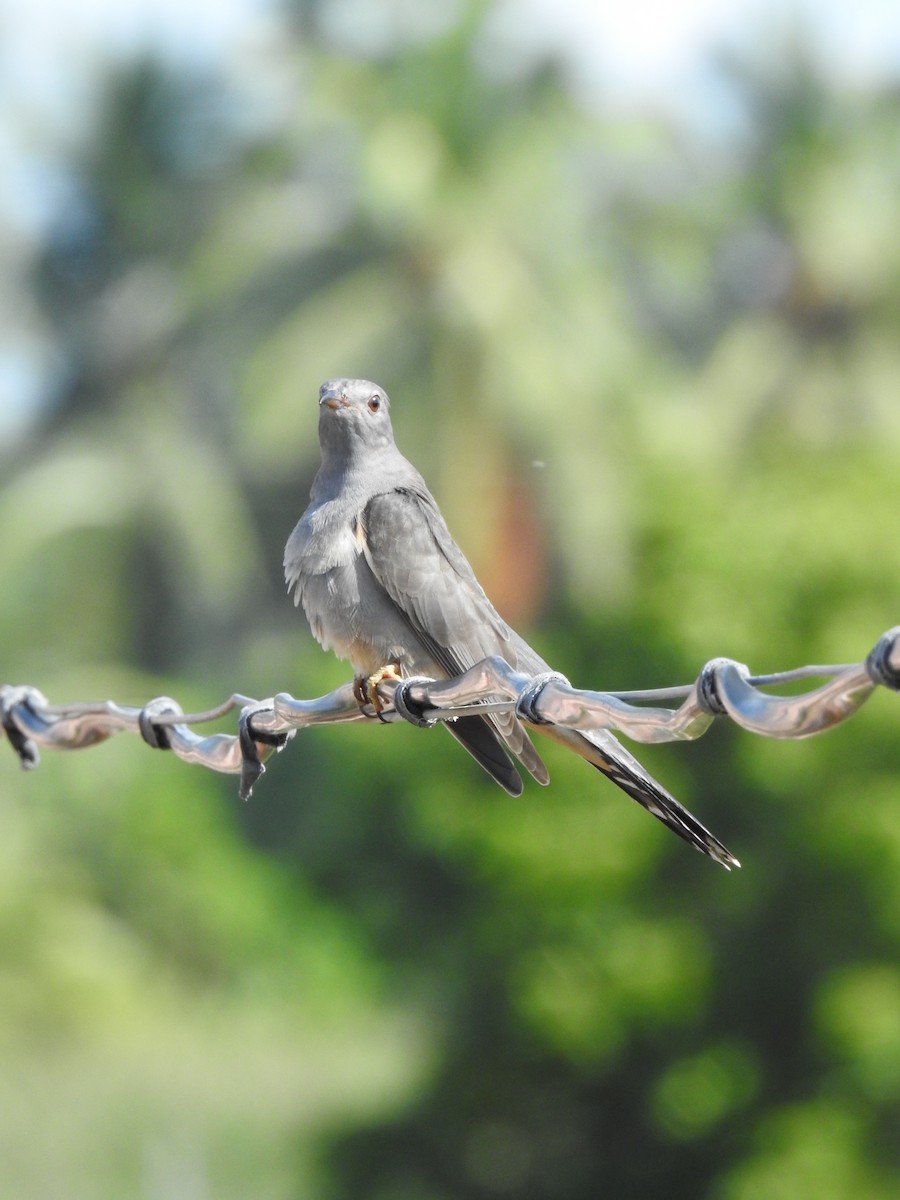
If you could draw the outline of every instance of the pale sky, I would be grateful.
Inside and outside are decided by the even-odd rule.
[[[895,77],[900,69],[900,4],[895,0],[677,0],[620,0],[616,4],[586,0],[509,0],[510,6],[524,13],[533,13],[549,37],[568,47],[569,52],[589,73],[599,67],[627,92],[652,93],[675,82],[688,83],[709,51],[720,43],[735,45],[750,39],[763,47],[768,39],[778,41],[797,21],[831,71],[849,83],[864,83],[887,75]]]
[[[503,40],[527,53],[529,48],[556,47],[566,57],[579,92],[616,106],[667,105],[677,114],[689,116],[711,50],[720,45],[751,46],[764,55],[767,43],[778,45],[801,20],[804,37],[828,71],[848,86],[863,86],[900,76],[900,3],[896,0],[676,0],[496,0],[491,26]],[[0,168],[4,168],[17,121],[28,123],[29,135],[65,136],[89,112],[103,61],[128,59],[150,50],[173,62],[203,63],[229,71],[259,67],[257,83],[279,57],[279,0],[0,0]],[[323,12],[337,39],[351,46],[388,44],[394,39],[440,28],[458,10],[454,0],[330,0]]]

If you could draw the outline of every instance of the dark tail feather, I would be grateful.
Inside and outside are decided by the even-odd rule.
[[[640,763],[606,730],[577,731],[557,726],[540,726],[540,731],[575,751],[677,835],[727,869],[740,866],[739,862],[713,834],[644,770]],[[494,780],[511,795],[518,796],[523,790],[522,780],[506,750],[501,736],[487,719],[479,717],[462,717],[454,721],[444,723],[446,728]],[[544,767],[528,742],[538,764]]]
[[[645,771],[638,761],[606,730],[577,731],[555,726],[541,726],[540,731],[573,749],[681,838],[727,869],[740,866],[739,862],[715,836]]]
[[[468,716],[443,723],[445,727],[495,781],[511,795],[518,796],[523,790],[522,780],[506,751],[498,735],[484,718]]]

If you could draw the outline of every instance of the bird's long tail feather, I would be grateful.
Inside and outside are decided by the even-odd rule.
[[[637,760],[606,730],[577,731],[557,726],[541,726],[540,731],[579,754],[677,835],[727,869],[740,866],[739,862],[716,837],[712,834],[682,805],[646,772]]]
[[[523,792],[523,782],[500,738],[485,718],[468,716],[444,724],[449,733],[461,744],[493,779],[511,795],[518,796]]]

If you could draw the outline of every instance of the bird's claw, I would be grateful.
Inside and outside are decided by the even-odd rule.
[[[372,708],[379,720],[385,721],[383,715],[384,705],[378,692],[378,685],[385,681],[400,682],[403,678],[400,669],[400,664],[396,662],[386,664],[369,676],[357,676],[353,683],[353,694],[361,709]]]

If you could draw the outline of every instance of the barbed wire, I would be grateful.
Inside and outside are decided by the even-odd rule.
[[[423,728],[464,716],[513,711],[525,724],[562,726],[580,730],[610,728],[641,744],[695,739],[704,733],[716,717],[728,717],[742,728],[762,736],[785,739],[804,738],[831,728],[851,716],[878,686],[900,691],[900,629],[898,625],[882,635],[864,662],[834,666],[809,666],[771,674],[752,676],[747,666],[723,657],[708,661],[692,684],[659,689],[603,693],[573,688],[562,675],[548,674],[532,677],[516,672],[501,658],[487,658],[457,678],[440,681],[427,679],[385,680],[376,685],[381,712],[370,706],[361,709],[351,681],[318,699],[302,700],[283,692],[262,701],[236,693],[212,710],[185,714],[175,699],[160,696],[139,707],[110,702],[53,704],[34,686],[0,685],[0,726],[24,769],[39,765],[39,747],[68,750],[92,747],[121,732],[137,733],[153,748],[170,750],[182,760],[216,771],[240,776],[239,795],[247,800],[271,753],[282,750],[298,730],[310,726],[377,719],[388,724],[401,719]],[[792,696],[771,695],[760,689],[816,678],[828,680],[814,689]],[[191,726],[207,724],[237,711],[237,733],[198,734]],[[659,701],[682,701],[677,707],[660,706]]]

